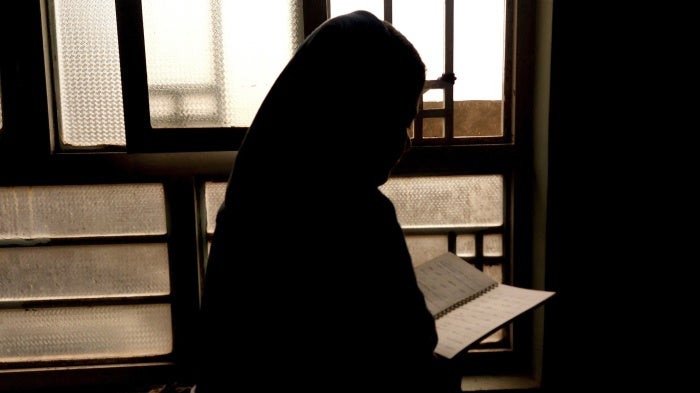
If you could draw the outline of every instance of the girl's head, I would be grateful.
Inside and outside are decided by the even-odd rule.
[[[275,166],[296,172],[300,176],[318,176],[318,169],[336,173],[338,178],[350,183],[361,182],[375,186],[383,183],[407,146],[408,137],[407,130],[416,114],[418,101],[425,82],[425,66],[414,46],[392,25],[365,11],[356,11],[327,20],[308,36],[281,73],[260,107],[239,155],[254,155],[247,151],[255,144],[257,151],[263,150],[266,160],[281,161]]]

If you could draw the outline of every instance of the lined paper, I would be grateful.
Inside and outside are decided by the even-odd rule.
[[[552,296],[554,292],[522,288],[499,283],[457,255],[448,252],[417,266],[415,270],[419,287],[423,293],[428,308],[435,318],[438,335],[438,342],[435,352],[450,359],[468,347],[476,343],[521,314],[539,305]]]
[[[438,335],[437,353],[450,359],[467,347],[479,341],[517,316],[539,305],[554,294],[553,292],[521,288],[503,284],[499,285],[487,292],[436,320]]]

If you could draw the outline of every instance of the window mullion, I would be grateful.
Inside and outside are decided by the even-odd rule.
[[[449,81],[454,81],[454,0],[445,0],[445,28],[444,69],[442,80]],[[444,123],[445,137],[447,144],[454,143],[454,118],[453,83],[444,83],[444,98],[445,102]]]
[[[147,142],[144,126],[150,123],[149,104],[147,85],[147,74],[145,52],[144,33],[141,1],[116,1],[116,12],[123,97],[125,130],[127,151],[150,151],[146,146]]]
[[[308,36],[308,35],[322,23],[327,20],[330,13],[329,0],[302,0],[304,25],[304,37]]]

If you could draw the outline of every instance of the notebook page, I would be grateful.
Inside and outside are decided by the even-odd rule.
[[[454,305],[466,299],[471,298],[497,284],[496,281],[472,265],[456,255],[451,253],[445,253],[416,267],[415,271],[418,284],[425,298],[428,309],[435,316]]]
[[[438,343],[435,351],[443,356],[451,358],[466,347],[477,342],[495,330],[513,319],[517,316],[540,304],[553,295],[555,292],[527,289],[501,284],[491,290],[436,320],[436,326],[438,333]]]

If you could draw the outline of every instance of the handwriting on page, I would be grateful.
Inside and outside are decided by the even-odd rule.
[[[465,261],[457,258],[458,264],[446,256],[429,264],[419,266],[416,271],[419,286],[424,294],[428,309],[434,315],[465,299],[469,299],[496,284],[496,282]]]
[[[473,344],[512,319],[514,315],[522,313],[537,305],[553,295],[553,292],[525,289],[502,284],[467,303],[435,321],[439,337],[436,352],[450,358],[469,345]]]

